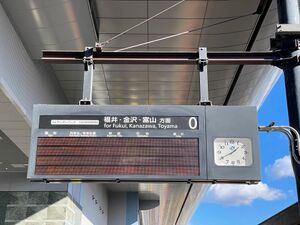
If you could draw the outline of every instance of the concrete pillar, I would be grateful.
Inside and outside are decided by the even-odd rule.
[[[110,192],[109,195],[109,204],[108,208],[109,212],[108,217],[108,225],[138,225],[139,223],[139,200],[138,193],[136,192]]]
[[[75,225],[82,225],[80,224],[89,225],[108,225],[108,197],[106,189],[103,184],[91,183],[85,183],[83,184],[69,184],[68,191],[71,197],[74,202],[78,207],[80,209],[78,215],[75,215],[78,217]]]

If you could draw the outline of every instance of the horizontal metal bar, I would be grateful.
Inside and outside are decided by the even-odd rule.
[[[93,52],[93,59],[95,64],[198,64],[199,56],[198,52]],[[223,64],[228,65],[247,64],[251,65],[258,64],[272,64],[277,61],[281,59],[278,52],[265,51],[267,52],[207,52],[208,60],[208,64],[216,64],[220,65]],[[78,51],[50,51],[46,50],[48,51],[43,51],[43,55],[42,60],[47,63],[53,63],[74,64],[83,62],[84,52]]]

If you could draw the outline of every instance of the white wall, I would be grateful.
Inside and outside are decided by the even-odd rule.
[[[0,95],[7,97],[9,101],[0,101],[0,112],[1,116],[0,121],[0,128],[27,156],[29,152],[31,119],[32,119],[33,104],[46,104],[60,104],[66,102],[66,99],[50,65],[45,64],[39,60],[32,60],[30,55],[29,55],[0,3]]]
[[[30,55],[27,52],[22,42],[11,23],[1,4],[0,5],[0,83],[1,89],[6,93],[11,100],[23,114],[28,121],[31,121],[32,109],[33,104],[52,103],[61,103],[66,100],[51,67],[40,61],[32,60]]]

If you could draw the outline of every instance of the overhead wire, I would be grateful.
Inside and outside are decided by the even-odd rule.
[[[249,13],[247,14],[235,17],[222,21],[209,25],[201,27],[196,28],[178,33],[176,34],[170,35],[160,38],[145,42],[127,47],[116,50],[113,52],[119,52],[142,46],[169,39],[183,35],[184,35],[198,31],[215,26],[226,23],[232,21],[247,17],[253,15],[253,13]]]
[[[117,38],[125,34],[139,26],[145,23],[146,23],[160,15],[173,8],[179,5],[185,1],[186,0],[182,0],[178,2],[163,10],[147,19],[131,27],[120,33],[105,41],[100,43],[102,47],[103,46],[104,46],[112,41]]]

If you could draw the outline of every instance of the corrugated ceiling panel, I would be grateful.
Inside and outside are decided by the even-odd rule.
[[[241,74],[236,86],[230,99],[229,104],[236,105],[253,105],[258,107],[261,104],[280,74],[280,69],[270,66],[244,66]],[[258,34],[256,41],[252,47],[252,51],[265,51],[270,50],[270,38],[275,36],[276,29],[276,25],[278,22],[277,10],[275,1],[273,1],[269,11],[267,14],[261,29]]]
[[[256,0],[255,3],[247,1],[240,2],[236,1],[226,1],[226,3],[221,1],[187,1],[173,8],[167,12],[114,40],[107,44],[104,49],[110,50],[114,50],[148,41],[153,40],[184,31],[205,26],[210,26],[202,30],[200,29],[189,35],[185,35],[143,46],[132,50],[153,50],[168,51],[195,50],[200,46],[205,46],[212,50],[244,50],[256,21],[258,16],[247,16],[238,20],[234,20],[229,22],[223,22],[235,16],[240,16],[255,12],[259,1]],[[112,76],[116,76],[117,81],[127,82],[125,88],[138,91],[141,97],[139,102],[148,102],[145,104],[185,104],[197,101],[198,97],[198,75],[195,66],[156,66],[150,65],[143,68],[132,65],[127,66],[117,65],[110,65],[108,69],[104,64],[104,71],[105,75],[109,81],[107,86],[109,92],[124,91],[121,83],[112,83]],[[177,2],[171,1],[105,1],[97,0],[100,27],[99,32],[100,41],[104,41],[125,30],[168,7],[171,6]],[[230,85],[234,71],[238,67],[226,66],[219,70],[219,74],[225,74],[225,80],[223,75],[219,77],[213,74],[209,74],[211,99],[214,99],[214,104],[222,104],[222,95],[225,100],[225,95]],[[130,79],[128,71],[134,71],[133,77],[138,77],[135,83],[126,81],[126,78],[119,78],[125,70],[127,79]],[[161,89],[172,92],[162,94],[152,93],[150,97],[149,92]],[[125,98],[123,103],[130,103],[130,98]],[[112,71],[118,71],[118,73],[109,73],[108,70]],[[122,103],[122,99],[118,98],[117,102]],[[132,100],[134,105],[137,101]]]
[[[91,18],[89,14],[87,2],[82,0],[50,1],[20,1],[2,0],[1,2],[8,12],[12,12],[9,14],[11,21],[12,21],[21,37],[34,59],[40,59],[42,49],[74,49],[81,50],[87,45],[94,45],[94,35],[91,23]]]

